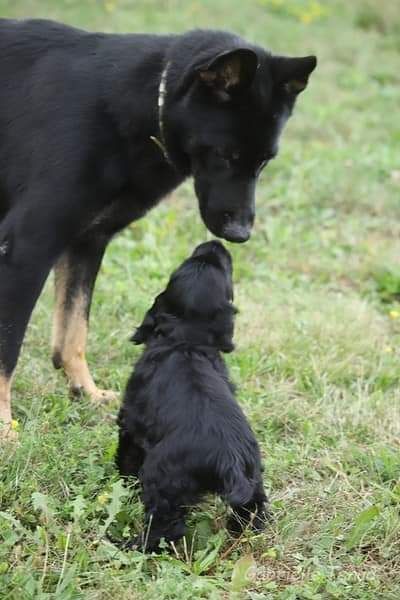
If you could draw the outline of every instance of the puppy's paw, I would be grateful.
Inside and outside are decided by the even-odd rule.
[[[166,543],[160,543],[160,539],[152,539],[150,535],[147,539],[144,532],[139,534],[130,540],[126,543],[125,548],[131,550],[135,550],[144,553],[161,553],[166,545]]]
[[[141,550],[142,540],[141,536],[136,536],[133,538],[128,540],[124,540],[116,539],[107,533],[107,538],[109,542],[110,542],[120,550],[122,551],[133,550]]]
[[[229,533],[234,537],[238,537],[248,528],[257,533],[261,533],[265,530],[267,523],[271,517],[269,511],[263,510],[259,512],[250,512],[243,515],[233,512],[228,519],[226,527]]]
[[[150,552],[150,550],[146,547],[145,543],[145,539],[143,534],[139,534],[128,540],[118,544],[121,550],[130,550],[142,552]]]
[[[247,523],[241,521],[237,516],[233,515],[231,515],[228,519],[226,524],[226,528],[228,532],[231,536],[236,538],[240,536],[246,528]]]
[[[258,514],[257,512],[251,522],[251,529],[256,533],[261,533],[265,530],[267,523],[269,519],[269,515],[268,513],[264,513]]]

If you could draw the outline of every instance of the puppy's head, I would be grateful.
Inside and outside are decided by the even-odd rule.
[[[219,241],[211,241],[199,245],[188,259],[173,273],[165,290],[158,296],[131,340],[137,344],[146,343],[154,336],[167,336],[171,335],[177,339],[197,336],[222,351],[229,352],[233,350],[234,317],[236,310],[233,305],[232,262],[230,254]]]

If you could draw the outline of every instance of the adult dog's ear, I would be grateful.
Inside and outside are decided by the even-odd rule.
[[[136,345],[142,344],[147,342],[150,336],[154,333],[157,326],[157,317],[163,312],[165,304],[164,293],[162,293],[158,296],[157,296],[151,308],[147,312],[140,326],[136,330],[131,339]]]
[[[287,92],[293,95],[297,95],[305,89],[310,75],[317,65],[317,58],[314,56],[295,58],[275,56],[276,57],[272,57],[272,72],[275,82],[279,85],[283,85]]]
[[[206,63],[199,66],[195,69],[200,81],[214,92],[220,100],[225,101],[230,99],[231,95],[244,91],[250,87],[254,79],[259,63],[257,54],[253,50],[246,48],[238,48],[220,53],[213,57]]]
[[[233,351],[235,347],[233,342],[234,328],[234,320],[237,310],[233,305],[228,304],[216,314],[211,324],[211,330],[214,335],[215,344],[219,350],[225,353],[229,353]]]

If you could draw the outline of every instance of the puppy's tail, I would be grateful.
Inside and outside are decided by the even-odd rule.
[[[224,499],[232,506],[242,506],[248,503],[252,498],[254,494],[254,483],[246,477],[242,469],[237,464],[229,469],[227,473],[224,476],[225,484]]]

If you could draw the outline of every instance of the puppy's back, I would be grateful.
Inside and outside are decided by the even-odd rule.
[[[228,378],[226,368],[219,354],[195,350],[184,347],[163,352],[146,351],[138,363],[128,385],[122,411],[123,426],[128,427],[138,440],[138,431],[146,452],[157,451],[157,460],[169,465],[175,464],[191,473],[197,480],[202,490],[220,493],[231,504],[244,504],[251,497],[260,467],[260,458],[258,446],[250,427],[233,394],[233,387]]]

